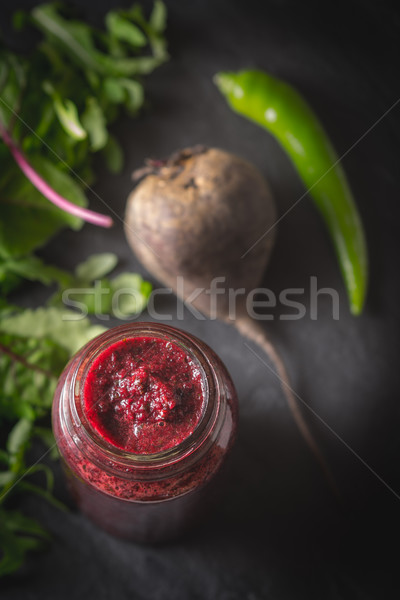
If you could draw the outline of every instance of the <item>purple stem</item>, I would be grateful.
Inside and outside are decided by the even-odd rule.
[[[10,134],[4,126],[0,122],[0,135],[5,143],[9,148],[14,159],[24,174],[39,191],[51,202],[61,209],[86,221],[102,227],[111,227],[113,224],[111,217],[97,213],[88,209],[80,207],[69,201],[55,191],[35,170],[29,163],[20,149],[12,139]]]

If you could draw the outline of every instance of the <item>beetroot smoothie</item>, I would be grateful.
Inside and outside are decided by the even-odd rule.
[[[205,403],[204,386],[201,369],[180,347],[170,341],[148,337],[136,337],[124,339],[111,345],[98,356],[88,372],[84,387],[84,405],[87,418],[92,426],[104,439],[119,448],[137,454],[154,454],[176,446],[192,434],[201,417]]]
[[[113,534],[138,541],[151,542],[173,538],[199,519],[212,496],[215,479],[233,443],[237,421],[237,400],[233,384],[222,362],[206,344],[184,332],[164,325],[148,323],[135,323],[110,330],[89,343],[70,361],[59,381],[53,404],[53,427],[67,476],[68,486],[80,509],[99,525]]]

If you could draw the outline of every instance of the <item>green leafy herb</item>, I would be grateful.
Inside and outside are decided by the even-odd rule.
[[[110,282],[111,289],[114,299],[117,295],[119,301],[113,314],[119,318],[124,318],[130,315],[139,313],[143,311],[147,304],[152,290],[152,285],[148,282],[143,280],[140,275],[132,273],[125,273],[118,276]]]
[[[67,99],[63,102],[57,95],[53,99],[55,112],[61,124],[68,135],[75,140],[84,140],[87,136],[87,131],[83,127],[79,119],[78,110],[75,104],[71,100]]]
[[[15,336],[34,338],[36,340],[41,340],[45,339],[58,345],[70,354],[74,354],[78,350],[88,341],[93,337],[103,332],[105,327],[92,325],[90,321],[86,319],[80,319],[78,315],[74,312],[54,307],[44,308],[41,307],[34,310],[27,309],[13,316],[10,316],[0,322],[0,331]],[[43,364],[43,355],[41,358]]]
[[[109,134],[107,143],[102,151],[102,155],[105,162],[110,172],[115,173],[119,173],[123,166],[123,154],[122,149],[115,137]]]
[[[36,248],[42,245],[59,230],[67,225],[78,230],[81,226],[81,220],[74,216],[60,210],[48,202],[42,195],[19,171],[15,165],[9,164],[6,177],[0,178],[0,192],[1,196],[0,209],[0,257],[17,257],[24,256],[30,253]],[[69,175],[47,159],[38,155],[31,155],[30,160],[37,171],[50,183],[53,188],[79,206],[86,206],[86,198],[80,186]]]
[[[48,533],[40,526],[38,522],[23,515],[17,511],[6,511],[0,507],[0,537],[2,544],[3,555],[0,561],[0,576],[12,573],[18,569],[23,564],[27,551],[41,547],[49,538]]]
[[[127,42],[131,45],[140,47],[147,45],[147,39],[144,33],[135,25],[115,11],[111,11],[107,14],[106,21],[107,27],[111,35],[120,40]]]
[[[7,263],[9,271],[45,284],[58,283],[60,289],[49,301],[52,306],[24,310],[11,306],[4,299],[0,304],[0,388],[2,392],[0,399],[0,425],[2,432],[7,432],[4,445],[0,450],[0,518],[8,519],[11,514],[11,524],[18,513],[8,511],[2,506],[11,493],[20,492],[35,493],[59,507],[60,503],[52,495],[53,475],[48,466],[42,463],[30,465],[28,460],[30,447],[34,439],[39,439],[46,449],[46,454],[53,456],[57,453],[52,432],[47,422],[58,377],[71,356],[91,339],[106,330],[103,326],[94,324],[77,312],[65,308],[62,301],[64,292],[73,292],[74,306],[80,305],[89,313],[111,314],[122,318],[142,311],[146,305],[151,292],[151,284],[143,280],[139,274],[123,273],[112,279],[106,279],[117,264],[117,256],[112,253],[101,253],[90,257],[78,265],[73,275],[43,263],[33,255],[19,260],[10,258]],[[39,547],[43,541],[43,536],[29,535],[28,529],[20,530],[0,521],[0,539],[3,546],[3,557],[0,561],[0,575],[11,572],[20,566],[28,549]],[[28,477],[40,471],[45,475],[45,488],[31,482]],[[96,294],[100,285],[103,292],[101,306],[96,305]],[[116,294],[122,294],[116,310],[112,300]],[[24,521],[22,515],[20,523],[35,523],[31,520]]]
[[[36,521],[27,518],[17,511],[7,510],[4,504],[15,493],[27,492],[34,493],[60,506],[59,502],[52,495],[53,477],[51,469],[44,464],[30,465],[28,452],[34,439],[40,439],[49,453],[54,454],[53,438],[49,426],[39,425],[43,420],[47,421],[57,380],[69,357],[79,346],[104,329],[93,325],[86,319],[75,321],[61,320],[68,315],[54,308],[12,312],[0,321],[0,385],[2,392],[0,400],[0,424],[2,433],[8,432],[5,443],[0,452],[0,547],[2,552],[0,562],[0,575],[12,572],[22,564],[27,550],[38,548],[49,537]],[[30,476],[41,471],[45,476],[45,488],[30,481]]]
[[[92,255],[85,261],[81,263],[76,267],[75,272],[77,279],[84,281],[93,281],[102,277],[108,274],[116,267],[118,260],[117,256],[113,253],[102,253],[100,254]]]
[[[48,457],[57,454],[49,421],[50,409],[57,380],[71,355],[90,339],[105,330],[103,326],[94,324],[82,314],[111,314],[121,318],[141,311],[146,306],[152,287],[137,274],[124,273],[112,278],[110,274],[117,264],[116,255],[109,253],[94,255],[79,265],[73,274],[45,263],[33,254],[63,227],[80,230],[88,201],[84,189],[95,181],[92,160],[94,153],[100,152],[108,168],[115,173],[123,167],[123,153],[118,141],[109,131],[110,126],[124,110],[130,116],[138,113],[144,102],[143,77],[168,59],[164,34],[166,14],[164,4],[157,0],[148,20],[138,4],[129,9],[111,11],[105,18],[106,30],[99,30],[82,21],[71,19],[58,3],[37,6],[29,13],[19,12],[14,19],[16,29],[33,28],[41,33],[36,45],[25,54],[14,53],[0,43],[0,159],[2,166],[0,178],[0,558],[0,576],[14,572],[23,564],[27,551],[41,547],[50,537],[37,522],[10,507],[9,500],[16,494],[33,493],[62,508],[52,494],[53,472],[45,463],[31,464],[29,451],[35,439],[41,442]],[[7,295],[25,279],[59,287],[44,307],[24,310],[8,303]]]
[[[84,22],[71,19],[54,3],[37,6],[23,18],[19,15],[17,19],[19,28],[28,26],[38,29],[42,36],[28,55],[17,54],[0,45],[0,139],[0,156],[3,174],[0,178],[0,257],[21,257],[41,246],[61,228],[67,225],[79,230],[83,219],[64,212],[49,202],[35,186],[35,179],[28,180],[15,163],[16,157],[10,150],[10,139],[19,153],[46,182],[49,187],[74,204],[85,208],[87,200],[83,190],[85,185],[93,183],[92,154],[101,151],[110,170],[117,173],[123,165],[122,149],[109,132],[109,126],[124,110],[135,115],[145,102],[141,76],[148,73],[168,59],[162,23],[164,9],[162,3],[157,1],[148,21],[138,5],[128,10],[113,10],[105,16],[107,31],[101,31]],[[3,225],[13,222],[12,228]]]
[[[85,261],[77,266],[73,277],[66,274],[63,282],[56,270],[57,280],[60,284],[59,291],[48,301],[52,306],[62,308],[66,306],[77,309],[86,316],[86,314],[92,314],[101,317],[105,315],[111,315],[118,318],[122,318],[141,313],[147,305],[153,286],[136,273],[123,273],[111,279],[107,276],[114,270],[118,260],[116,255],[112,253],[99,253],[91,256]]]

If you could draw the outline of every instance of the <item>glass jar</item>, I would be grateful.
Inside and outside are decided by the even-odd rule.
[[[69,488],[80,510],[101,527],[116,536],[143,542],[156,542],[174,538],[200,519],[215,493],[216,476],[222,466],[235,438],[237,422],[237,397],[231,378],[219,357],[202,341],[187,333],[172,327],[155,323],[136,323],[117,327],[102,334],[83,347],[71,360],[60,377],[53,402],[53,429],[62,460]],[[116,447],[96,432],[85,415],[83,397],[84,382],[91,365],[101,352],[116,342],[135,337],[147,337],[173,342],[185,352],[201,371],[204,385],[204,400],[202,414],[193,432],[176,446],[155,454],[133,454]]]

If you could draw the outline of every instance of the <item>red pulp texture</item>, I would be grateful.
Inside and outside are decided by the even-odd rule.
[[[194,431],[202,416],[205,399],[202,371],[189,354],[176,344],[160,338],[148,337],[135,337],[121,340],[113,344],[100,353],[91,366],[84,384],[84,409],[89,423],[106,441],[119,448],[134,454],[151,454],[160,452],[176,446],[182,442]]]

